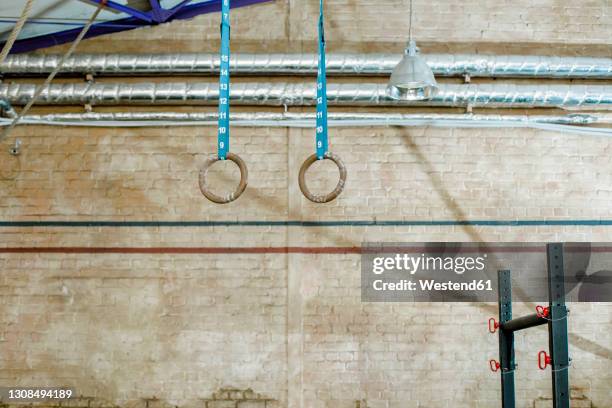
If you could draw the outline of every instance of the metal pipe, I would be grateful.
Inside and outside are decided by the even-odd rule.
[[[366,121],[372,123],[393,125],[405,121],[441,121],[446,120],[470,122],[507,122],[538,123],[576,125],[589,125],[601,123],[605,120],[603,116],[590,114],[550,115],[512,115],[484,114],[439,114],[435,113],[415,114],[387,113],[346,113],[330,112],[328,115],[330,122],[341,123]],[[31,124],[36,121],[71,122],[87,122],[91,121],[120,122],[140,121],[171,122],[181,123],[192,122],[211,124],[216,124],[218,119],[218,112],[197,112],[193,113],[175,112],[89,112],[87,113],[61,113],[38,115],[26,115],[23,120],[29,120]],[[239,125],[246,121],[264,125],[287,122],[303,122],[305,127],[312,127],[316,117],[316,113],[288,112],[283,113],[263,112],[236,112],[231,115],[233,125]]]
[[[344,113],[329,113],[329,124],[333,127],[389,126],[423,126],[472,128],[479,127],[522,127],[589,135],[603,135],[612,136],[612,129],[588,126],[612,123],[612,118],[606,115],[576,114],[561,116],[533,115],[506,115],[454,114]],[[25,116],[21,123],[32,125],[78,126],[95,127],[149,127],[172,126],[213,126],[217,124],[218,113],[214,112],[185,113],[173,112],[91,112],[89,113],[67,113]],[[315,113],[301,113],[237,112],[232,114],[232,126],[255,127],[288,127],[311,128],[315,127]],[[10,122],[10,120],[0,120],[0,127]]]
[[[329,84],[328,89],[328,104],[343,106],[414,106],[515,108],[612,109],[612,86],[598,85],[525,85],[499,84],[459,85],[449,84],[441,85],[439,91],[432,99],[424,101],[398,101],[387,97],[385,84]],[[82,83],[54,84],[45,89],[37,101],[37,105],[73,105],[77,104],[106,105],[213,105],[218,103],[218,83],[192,83],[182,82],[178,83]],[[312,83],[237,83],[232,85],[231,100],[233,105],[312,106],[316,101],[316,89]],[[14,105],[24,105],[32,98],[36,89],[36,84],[13,84],[0,84],[0,96]]]
[[[612,58],[558,57],[515,55],[423,54],[425,59],[435,75],[447,77],[469,75],[473,77],[567,78],[612,78]],[[138,75],[217,74],[219,70],[219,54],[82,54],[70,57],[65,63],[60,74],[86,74],[131,76]],[[317,54],[233,54],[231,58],[232,75],[315,75],[317,71]],[[331,54],[327,56],[327,74],[332,75],[365,75],[388,76],[402,57],[401,53],[393,54]],[[61,55],[18,54],[10,56],[0,66],[0,72],[5,75],[33,76],[46,75],[56,67]]]
[[[500,325],[501,329],[507,332],[511,332],[518,331],[529,328],[541,325],[548,323],[548,319],[544,318],[537,314],[532,314],[510,320]]]

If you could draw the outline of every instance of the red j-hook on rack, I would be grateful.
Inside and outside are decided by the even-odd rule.
[[[496,321],[495,318],[491,317],[488,322],[488,328],[490,333],[495,333],[500,326],[499,322]]]
[[[538,366],[540,370],[545,370],[548,365],[552,365],[552,359],[547,353],[544,349],[538,353]]]
[[[538,317],[543,318],[548,318],[549,314],[549,309],[550,308],[539,305],[537,306],[536,307],[536,313]]]

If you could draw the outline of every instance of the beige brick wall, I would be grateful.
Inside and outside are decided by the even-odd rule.
[[[498,377],[487,372],[487,359],[496,357],[496,338],[486,333],[485,321],[497,308],[488,304],[374,305],[360,303],[358,255],[253,254],[223,255],[11,254],[0,257],[3,319],[2,384],[63,381],[86,395],[120,404],[156,397],[180,406],[197,406],[221,387],[251,388],[276,401],[279,406],[352,407],[361,399],[373,407],[494,407],[499,397]],[[378,128],[333,130],[332,147],[347,161],[350,179],[346,192],[334,203],[318,207],[302,198],[296,185],[297,166],[312,148],[312,131],[291,129],[234,129],[233,150],[244,156],[250,166],[252,182],[245,196],[231,206],[214,206],[201,197],[196,184],[198,163],[214,144],[214,128],[105,130],[34,127],[22,127],[15,133],[26,141],[23,156],[2,161],[1,214],[9,220],[285,220],[390,219],[394,220],[501,219],[609,219],[611,165],[600,156],[610,150],[611,140],[525,130],[408,129]],[[0,237],[3,246],[179,247],[234,246],[358,246],[363,241],[490,241],[611,240],[609,227],[402,227],[346,228],[250,227],[177,228],[1,228]],[[606,370],[612,344],[608,335],[612,306],[574,305],[570,322],[573,355],[572,384],[600,407],[608,401],[611,379]],[[535,351],[546,347],[546,333],[539,329],[536,334],[516,339],[521,371],[516,381],[520,406],[531,407],[535,398],[550,396],[548,373],[535,370]],[[462,324],[458,330],[449,326],[449,315]]]
[[[2,364],[1,384],[72,384],[80,394],[115,403],[157,397],[165,401],[195,406],[220,388],[228,385],[264,391],[284,401],[286,393],[286,263],[284,257],[242,256],[236,259],[204,259],[194,256],[123,256],[38,255],[23,257],[3,257],[1,262],[2,312]]]
[[[487,359],[497,357],[496,337],[486,334],[486,320],[497,312],[494,304],[369,304],[359,302],[359,255],[286,253],[196,254],[118,254],[4,253],[0,255],[0,385],[70,385],[91,402],[75,401],[75,406],[242,408],[252,407],[333,408],[499,407],[499,378],[488,371]],[[233,128],[232,149],[246,159],[250,173],[249,189],[237,202],[216,207],[201,196],[197,186],[198,166],[215,147],[214,127],[131,129],[20,127],[13,133],[24,141],[23,154],[17,158],[6,155],[0,161],[0,220],[147,221],[421,220],[610,219],[612,215],[612,140],[524,129],[346,128],[331,131],[332,149],[347,162],[349,177],[346,191],[333,203],[318,206],[305,200],[297,187],[297,172],[302,161],[313,149],[313,131],[295,129]],[[364,241],[612,241],[612,228],[607,226],[477,227],[464,226],[344,227],[249,226],[245,227],[1,227],[1,247],[265,247],[353,247]],[[610,55],[611,3],[604,1],[465,1],[461,10],[447,1],[416,1],[415,35],[431,50]],[[612,304],[571,306],[570,330],[573,394],[600,408],[611,406]],[[235,49],[245,51],[313,51],[315,2],[280,1],[237,10],[233,15]],[[407,2],[327,1],[330,49],[346,51],[391,50],[405,43]],[[84,41],[81,51],[142,52],[214,51],[218,44],[218,16],[208,15],[189,21]],[[531,335],[517,337],[519,407],[542,407],[550,396],[550,372],[536,370],[536,351],[546,347],[546,332],[538,328]],[[332,168],[323,166],[312,174],[314,186],[322,187],[335,176]],[[227,169],[214,177],[218,185],[237,176]],[[517,305],[517,313],[528,313],[533,305]],[[450,325],[449,316],[461,323],[459,328]]]

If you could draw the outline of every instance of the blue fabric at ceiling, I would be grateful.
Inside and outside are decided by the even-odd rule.
[[[71,42],[75,39],[81,30],[81,26],[72,29],[28,38],[16,41],[10,53],[21,53]],[[108,22],[94,24],[89,31],[85,38],[89,38],[112,33],[129,30],[136,28],[155,25],[133,17],[129,17]],[[202,14],[221,11],[221,0],[212,0],[207,2],[187,5],[183,7],[175,14],[167,21],[189,19]],[[254,4],[273,1],[274,0],[232,0],[232,8],[242,7]],[[0,43],[1,47],[5,43]]]

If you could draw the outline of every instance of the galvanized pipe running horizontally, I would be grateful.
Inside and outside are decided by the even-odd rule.
[[[351,123],[362,123],[384,125],[402,124],[408,121],[421,122],[448,121],[461,121],[467,123],[487,123],[506,122],[575,125],[579,126],[612,123],[612,115],[608,114],[533,115],[466,114],[448,114],[430,113],[412,114],[390,113],[352,113],[330,112],[328,116],[330,124]],[[149,122],[209,124],[217,124],[218,112],[88,112],[86,113],[59,113],[39,115],[28,115],[23,118],[23,123],[50,122],[64,123],[110,122]],[[286,123],[290,122],[297,126],[302,123],[304,127],[313,127],[316,117],[316,113],[290,112],[279,113],[271,112],[234,112],[232,116],[232,124],[239,125],[246,122],[263,126],[269,126],[279,123]]]
[[[575,114],[558,116],[552,115],[447,114],[351,113],[336,113],[329,113],[329,126],[334,127],[395,126],[423,126],[465,128],[530,128],[575,134],[612,136],[612,128],[591,126],[612,124],[612,114]],[[217,126],[218,113],[214,112],[183,113],[177,112],[90,112],[88,113],[62,113],[39,115],[26,115],[20,123],[27,125],[78,126],[89,127],[155,127],[194,126]],[[237,112],[232,114],[232,126],[249,127],[284,127],[313,128],[315,124],[315,113],[303,113]],[[11,119],[0,119],[0,127],[10,124]]]
[[[479,84],[466,85],[442,84],[437,95],[427,101],[398,101],[387,96],[385,84],[329,84],[328,89],[328,104],[339,106],[424,106],[447,107],[518,108],[604,109],[612,109],[612,86],[600,85],[535,85]],[[218,83],[182,83],[82,83],[54,84],[43,91],[36,103],[42,105],[214,105],[218,102],[219,89]],[[231,101],[232,105],[311,106],[316,103],[316,90],[313,83],[234,83],[231,89]],[[0,84],[0,99],[5,99],[13,105],[24,105],[34,96],[36,84]]]
[[[612,79],[612,58],[560,57],[518,55],[422,54],[435,75],[445,77],[469,75],[473,77],[565,78]],[[61,74],[87,74],[133,76],[138,75],[217,74],[219,70],[219,54],[85,54],[70,56],[60,71]],[[317,75],[317,54],[236,54],[231,56],[231,70],[233,75]],[[389,76],[402,57],[402,52],[395,54],[328,54],[327,59],[327,75],[356,75]],[[5,75],[34,76],[46,75],[56,67],[61,55],[19,54],[10,56],[0,66],[0,73]]]

